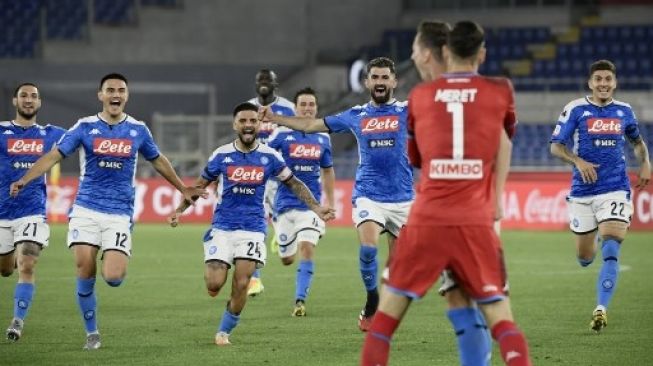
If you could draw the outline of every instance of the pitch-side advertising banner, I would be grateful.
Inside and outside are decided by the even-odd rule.
[[[512,173],[509,179],[504,196],[504,219],[501,226],[506,229],[551,230],[566,230],[568,226],[567,206],[565,198],[569,191],[570,173]],[[166,217],[171,213],[181,200],[181,194],[161,178],[137,180],[134,220],[138,222],[165,222]],[[77,178],[62,178],[58,186],[49,185],[49,215],[51,221],[65,222],[67,213],[74,200],[78,182]],[[653,187],[649,186],[645,191],[633,191],[634,216],[631,228],[635,230],[653,230]],[[352,181],[337,181],[335,189],[335,194],[337,217],[328,225],[337,226],[353,226],[351,218],[351,201]],[[181,223],[210,223],[217,196],[213,193],[209,199],[201,199],[184,213]],[[189,185],[194,180],[186,180]]]

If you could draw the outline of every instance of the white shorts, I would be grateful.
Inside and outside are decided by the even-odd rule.
[[[264,267],[267,256],[265,241],[265,235],[260,232],[255,232],[240,230],[228,231],[212,228],[204,235],[204,258],[206,262],[217,260],[225,263],[230,266],[235,263],[235,259],[247,259],[257,262],[257,268]]]
[[[397,237],[401,229],[405,225],[413,201],[394,203],[385,203],[373,201],[364,197],[356,198],[352,212],[352,219],[357,227],[366,221],[373,221],[382,226],[384,230]]]
[[[598,225],[602,222],[612,220],[621,221],[630,224],[632,213],[633,215],[633,205],[630,196],[630,192],[622,191],[613,192],[587,197],[567,197],[569,217],[570,219],[570,228],[574,233],[583,234],[591,232],[597,229]]]
[[[132,242],[131,231],[132,225],[130,217],[125,215],[115,215],[102,213],[79,206],[74,205],[69,216],[70,218],[67,242],[69,248],[77,244],[86,243],[98,247],[104,252],[111,250],[116,250],[124,253],[128,256],[131,256]]]
[[[277,190],[278,192],[279,181],[275,179],[268,179],[266,182],[264,194],[264,206],[266,218],[273,217],[275,213],[275,201]]]
[[[43,248],[47,247],[49,243],[50,230],[49,226],[46,222],[45,217],[41,215],[36,215],[32,216],[28,216],[12,220],[0,220],[0,255],[5,255],[14,251],[16,244],[25,241],[35,242]]]
[[[309,242],[316,246],[318,241],[325,232],[325,223],[316,213],[310,210],[295,210],[293,209],[285,212],[277,217],[275,233],[279,246],[279,257],[284,258],[295,255],[297,251],[299,242]]]

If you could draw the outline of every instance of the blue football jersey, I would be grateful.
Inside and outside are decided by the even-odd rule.
[[[269,105],[271,109],[275,114],[287,116],[295,116],[294,110],[295,106],[292,102],[285,98],[277,96],[275,100]],[[277,128],[277,124],[269,122],[263,122],[259,131],[258,135],[259,141],[266,143],[273,131]],[[260,107],[262,106],[259,102],[258,98],[251,98],[248,102]]]
[[[387,203],[404,202],[412,200],[414,195],[413,186],[413,177],[407,153],[407,117],[408,107],[407,102],[394,101],[378,107],[370,103],[354,107],[335,115],[325,117],[324,121],[330,132],[352,132],[357,139],[359,156],[359,164],[356,175],[356,179],[352,196],[353,202],[359,197],[365,197],[374,201]]]
[[[161,154],[147,126],[142,122],[128,116],[118,124],[111,125],[102,120],[98,114],[80,119],[63,137],[57,147],[62,155],[68,156],[81,147],[80,154],[80,184],[75,201],[77,205],[103,213],[119,215],[125,215],[132,217],[133,213],[135,194],[135,176],[139,151],[148,161],[156,159]]]
[[[252,151],[246,153],[237,149],[234,142],[221,146],[214,151],[202,173],[204,179],[218,182],[218,195],[221,199],[215,210],[212,223],[213,228],[229,231],[242,230],[266,233],[267,227],[263,203],[266,180],[273,178],[283,181],[292,178],[292,173],[287,167],[283,159],[279,153],[265,144],[259,144],[257,148]]]
[[[280,152],[286,163],[296,177],[306,184],[319,202],[321,198],[321,181],[320,176],[321,168],[328,168],[333,166],[330,139],[328,135],[323,133],[312,133],[308,134],[283,127],[279,127],[269,138],[268,145],[272,148]],[[280,185],[275,198],[275,210],[279,214],[292,209],[309,210],[308,206],[302,201],[298,199],[292,191],[284,185]]]
[[[632,140],[639,137],[640,133],[635,115],[629,104],[615,100],[603,107],[597,106],[586,97],[577,99],[566,105],[558,120],[550,142],[565,144],[573,144],[573,152],[586,161],[600,165],[596,168],[598,179],[594,184],[584,184],[581,175],[575,166],[573,170],[572,186],[570,196],[575,197],[591,196],[616,191],[630,191],[630,183],[627,175],[624,151],[627,137]]]
[[[65,132],[65,129],[50,125],[43,126],[36,124],[29,127],[23,127],[11,121],[0,122],[0,220],[9,220],[34,215],[46,215],[46,206],[47,196],[45,175],[32,181],[23,188],[15,198],[9,196],[11,183],[20,179],[35,162],[43,155],[50,151]]]

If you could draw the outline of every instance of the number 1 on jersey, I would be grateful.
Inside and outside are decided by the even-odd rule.
[[[453,152],[452,157],[454,160],[458,160],[463,159],[464,153],[464,129],[463,104],[459,102],[447,102],[447,112],[452,113],[452,120],[453,126],[452,130],[453,146]]]

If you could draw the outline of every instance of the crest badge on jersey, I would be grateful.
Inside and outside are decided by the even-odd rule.
[[[267,165],[269,163],[269,159],[265,156],[262,156],[260,159],[261,163],[265,165]]]

